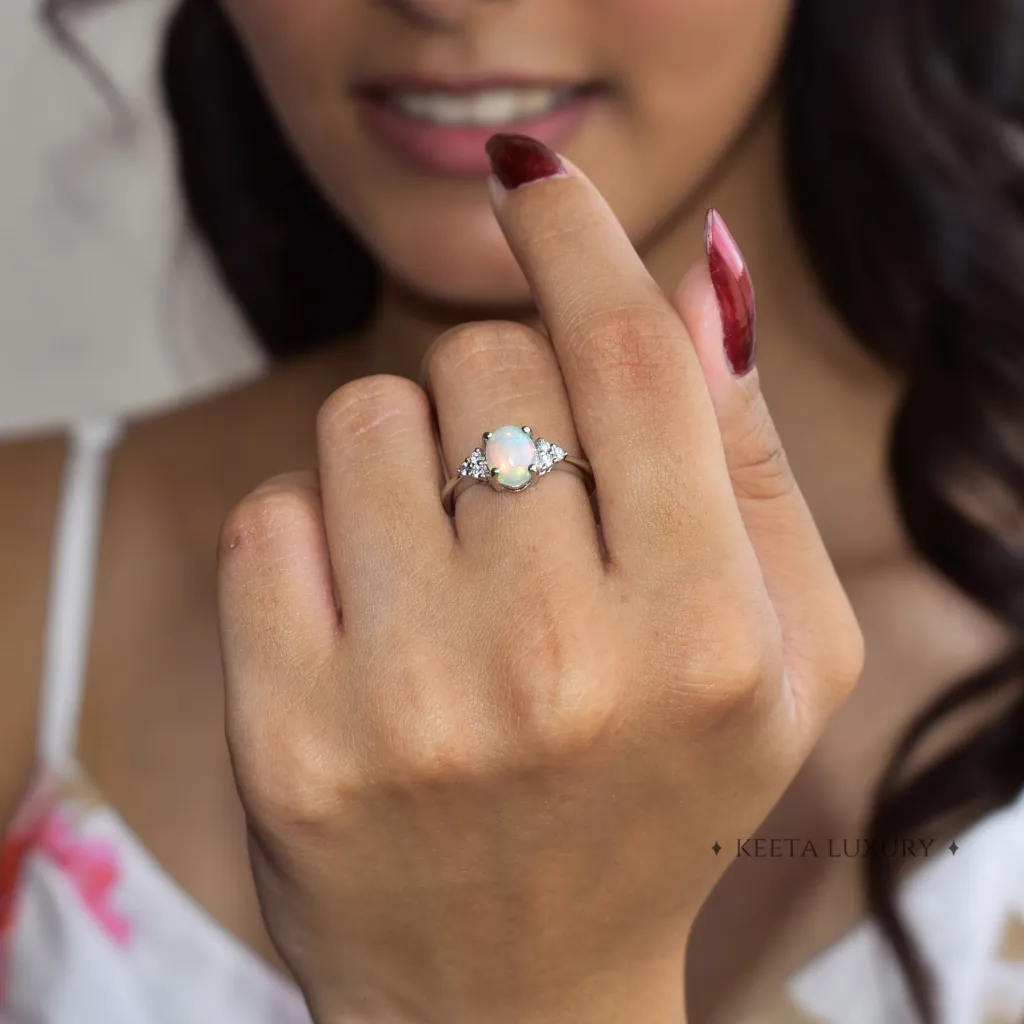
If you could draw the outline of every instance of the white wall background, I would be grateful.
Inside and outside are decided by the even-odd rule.
[[[156,54],[162,25],[173,0],[108,0],[71,16],[73,30],[112,77],[132,113],[127,131],[75,64],[51,42],[37,15],[38,0],[0,0],[0,438],[31,433],[98,411],[143,412],[255,372],[263,364],[238,317],[210,273],[202,250],[188,237],[175,188],[169,142],[156,88]]]

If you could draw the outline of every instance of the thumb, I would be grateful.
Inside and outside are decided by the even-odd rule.
[[[822,693],[821,664],[856,665],[862,658],[860,631],[819,532],[793,474],[764,397],[754,357],[757,348],[755,294],[748,269],[739,248],[718,212],[709,210],[705,232],[706,263],[695,264],[669,298],[687,328],[698,355],[717,418],[733,491],[783,631],[790,680],[800,709],[816,722],[808,722],[813,732],[844,697],[840,687]],[[849,638],[849,650],[837,651],[838,638]]]

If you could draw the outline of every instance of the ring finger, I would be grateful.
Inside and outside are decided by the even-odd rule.
[[[514,555],[522,552],[521,540],[530,535],[589,547],[599,559],[598,535],[585,481],[577,471],[562,465],[540,478],[527,473],[522,464],[531,442],[518,432],[523,426],[531,428],[533,441],[544,439],[573,455],[581,454],[561,371],[548,339],[528,326],[502,320],[464,324],[440,336],[425,356],[426,385],[436,407],[443,456],[449,477],[455,478],[464,460],[474,449],[486,447],[482,435],[508,426],[513,428],[504,439],[510,460],[501,479],[514,486],[526,478],[531,482],[522,492],[496,491],[484,484],[461,484],[455,496],[455,526],[462,544],[472,549],[500,549]],[[498,447],[490,451],[497,462]]]

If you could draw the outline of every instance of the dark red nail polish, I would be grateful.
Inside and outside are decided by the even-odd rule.
[[[486,150],[491,162],[493,173],[506,190],[512,190],[527,184],[548,178],[567,175],[566,168],[554,152],[537,140],[525,135],[499,133],[492,136],[486,144]]]
[[[722,218],[715,209],[709,209],[705,227],[705,245],[711,278],[720,305],[723,328],[725,352],[732,371],[738,377],[742,377],[753,368],[756,351],[756,310],[754,289],[746,263],[738,246]]]

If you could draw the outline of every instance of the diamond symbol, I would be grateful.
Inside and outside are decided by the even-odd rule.
[[[959,848],[960,848],[954,839],[949,848],[951,852],[954,856]]]
[[[718,855],[722,848],[717,841],[712,848],[716,856]]]

